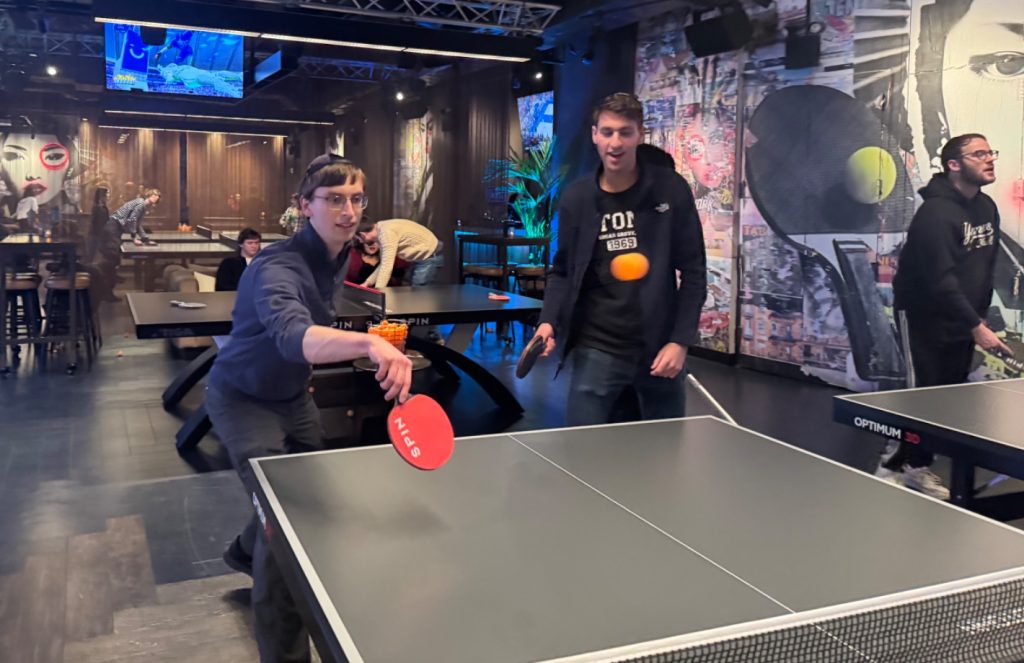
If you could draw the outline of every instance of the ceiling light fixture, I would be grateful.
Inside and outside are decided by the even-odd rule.
[[[106,110],[104,112],[108,114],[168,117],[194,119],[251,122],[283,124],[293,124],[327,126],[333,126],[334,122],[305,120],[291,120],[275,118],[259,118],[194,114],[175,113],[144,111]]]
[[[168,131],[186,133],[211,134],[225,134],[235,136],[277,137],[282,138],[287,138],[287,134],[267,133],[251,133],[228,131],[198,130],[192,129],[180,129],[153,127],[129,127],[114,125],[101,124],[98,128],[129,130]]]
[[[48,65],[45,70],[48,75],[52,77],[56,76],[58,73],[58,68],[52,65]]]
[[[136,25],[147,27],[186,30],[196,30],[206,32],[237,35],[246,37],[261,38],[274,40],[344,47],[440,56],[510,62],[528,62],[529,58],[524,57],[411,47],[343,40],[338,40],[273,33],[260,33],[248,31],[223,29],[160,22],[146,21],[141,22],[131,19],[121,19],[109,17],[95,17],[95,21],[101,23],[114,23]]]

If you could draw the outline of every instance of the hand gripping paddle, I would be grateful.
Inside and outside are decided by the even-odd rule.
[[[523,351],[518,361],[515,374],[517,378],[521,379],[527,376],[536,362],[540,355],[544,352],[546,345],[545,339],[540,336],[535,336],[526,347]]]
[[[451,456],[454,448],[454,434],[452,425],[445,412],[435,400],[425,395],[417,394],[400,404],[396,404],[389,413],[387,423],[389,437],[393,445],[403,459],[414,467],[423,470],[435,470],[444,465]]]

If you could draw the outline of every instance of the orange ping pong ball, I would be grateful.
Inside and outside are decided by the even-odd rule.
[[[617,256],[612,261],[610,267],[612,276],[621,281],[630,281],[642,279],[647,273],[649,269],[649,261],[644,255],[636,252],[632,252]]]

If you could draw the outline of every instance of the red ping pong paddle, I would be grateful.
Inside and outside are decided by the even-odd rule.
[[[544,351],[546,346],[546,342],[544,338],[540,336],[535,336],[526,347],[523,351],[518,361],[515,374],[517,378],[522,379],[529,373],[539,357]]]
[[[435,470],[444,465],[451,456],[454,448],[454,434],[452,425],[445,412],[435,400],[425,395],[417,394],[400,404],[396,404],[389,413],[387,422],[389,437],[398,454],[412,466],[422,470]]]

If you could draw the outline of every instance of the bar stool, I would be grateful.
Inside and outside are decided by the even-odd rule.
[[[522,264],[514,266],[512,274],[515,292],[522,295],[539,299],[543,299],[546,285],[546,280],[549,270],[548,266],[541,264]],[[528,337],[527,328],[536,328],[539,314],[534,314],[527,320],[522,321],[524,339]]]
[[[44,328],[45,335],[65,335],[69,332],[70,320],[71,292],[76,308],[77,335],[85,342],[87,359],[91,366],[94,354],[98,349],[100,341],[95,322],[89,290],[91,286],[91,276],[85,272],[77,272],[73,280],[66,274],[55,274],[46,279],[44,284],[47,289],[45,305],[46,317]],[[69,371],[73,372],[73,368],[69,365]]]
[[[549,269],[546,265],[527,264],[515,265],[512,271],[515,292],[531,297],[538,298],[543,298],[547,274]]]
[[[463,266],[463,274],[467,280],[471,280],[480,285],[493,288],[504,291],[507,284],[502,284],[505,273],[501,265],[494,263],[468,263]]]
[[[20,338],[36,337],[40,335],[42,324],[42,312],[40,304],[38,289],[42,281],[41,275],[33,272],[20,272],[5,275],[7,318],[9,326],[8,340],[15,341]],[[20,353],[20,345],[12,345],[12,353],[16,359]]]

